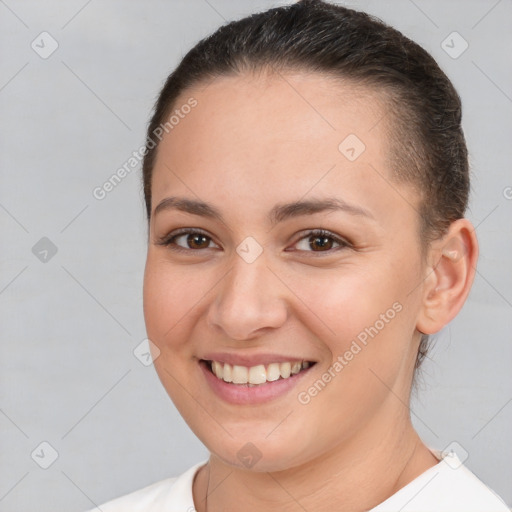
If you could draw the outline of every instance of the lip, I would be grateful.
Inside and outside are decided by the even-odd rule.
[[[287,355],[266,353],[256,354],[235,354],[227,352],[216,352],[214,353],[209,353],[204,355],[201,359],[234,365],[250,367],[260,365],[264,365],[266,366],[271,363],[296,362],[308,361],[313,363],[317,361],[312,359],[302,358]]]
[[[290,392],[315,365],[309,367],[300,371],[300,372],[285,379],[280,379],[251,387],[247,385],[227,383],[213,374],[205,360],[199,360],[199,365],[209,386],[217,396],[229,403],[237,405],[252,405],[259,404],[271,401],[283,396]]]

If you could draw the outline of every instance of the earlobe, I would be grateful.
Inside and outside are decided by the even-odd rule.
[[[423,290],[422,305],[416,328],[422,333],[431,334],[438,332],[455,317],[462,307],[468,295],[475,276],[478,253],[478,244],[474,228],[468,219],[458,219],[451,224],[445,236],[433,242],[429,250],[429,260],[432,264],[428,271],[428,275],[424,282]]]

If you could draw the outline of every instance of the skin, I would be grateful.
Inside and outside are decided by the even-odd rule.
[[[408,406],[415,359],[421,334],[437,332],[459,312],[470,289],[477,257],[477,243],[471,222],[461,218],[422,255],[417,209],[421,198],[410,186],[394,184],[387,163],[388,139],[385,104],[376,93],[315,74],[288,73],[222,77],[186,90],[176,103],[176,108],[193,95],[199,104],[160,142],[152,180],[152,209],[170,195],[205,201],[221,211],[224,222],[172,209],[151,216],[144,284],[144,312],[148,335],[160,352],[154,363],[162,383],[186,422],[211,453],[209,463],[201,468],[194,481],[193,494],[197,512],[238,511],[242,501],[244,511],[333,511],[369,510],[438,462],[413,429]],[[209,350],[248,354],[268,352],[318,361],[298,386],[282,397],[261,405],[230,405],[216,396],[205,380],[197,361]],[[398,301],[403,309],[307,404],[300,403],[296,396],[318,380],[366,327],[371,326]],[[272,226],[266,215],[276,204],[334,196],[369,212],[371,217],[340,211],[326,211],[290,218]],[[180,228],[198,228],[208,233],[206,241],[183,236],[173,241],[185,250],[180,253],[156,242]],[[337,148],[349,134],[356,134],[367,149],[352,163]],[[253,263],[247,263],[235,250],[248,235],[254,238],[264,251]],[[333,239],[325,249],[307,232],[321,227],[351,244],[340,249]],[[262,456],[253,467],[243,466],[236,453],[248,442],[252,442]]]

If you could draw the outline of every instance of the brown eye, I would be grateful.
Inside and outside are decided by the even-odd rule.
[[[309,244],[312,249],[319,248],[321,252],[322,251],[327,249],[328,250],[332,248],[334,242],[332,238],[331,237],[323,236],[315,236],[317,235],[309,237]]]
[[[296,245],[299,250],[307,252],[313,252],[317,253],[322,252],[333,252],[346,247],[350,247],[350,243],[335,235],[325,230],[313,230],[308,233],[299,240]]]
[[[208,249],[211,243],[213,243],[211,237],[200,231],[189,229],[184,229],[171,234],[157,241],[157,245],[164,245],[175,251],[197,251],[203,249]]]
[[[190,234],[186,235],[182,235],[181,237],[177,237],[178,239],[184,237],[186,238],[186,242],[191,249],[199,249],[208,247],[209,243],[209,238],[202,234]]]

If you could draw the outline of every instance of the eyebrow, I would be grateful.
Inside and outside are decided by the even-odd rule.
[[[271,226],[289,219],[301,216],[309,215],[325,211],[341,211],[353,215],[362,216],[375,221],[375,217],[367,210],[358,206],[348,203],[340,198],[330,197],[318,199],[303,200],[282,204],[278,204],[274,206],[267,216]],[[174,209],[188,213],[217,220],[225,224],[225,222],[221,213],[217,208],[210,204],[202,201],[181,197],[167,197],[160,202],[156,207],[153,214],[155,216],[162,211]]]

